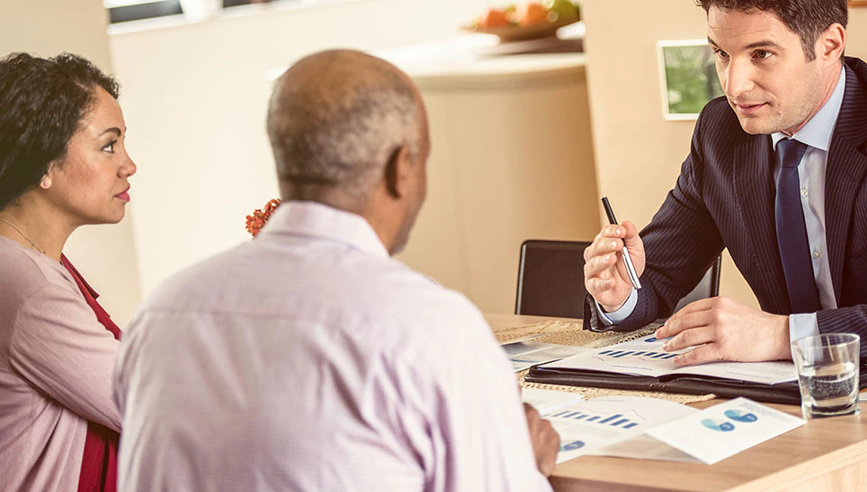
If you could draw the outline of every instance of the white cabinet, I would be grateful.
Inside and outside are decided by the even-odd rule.
[[[431,124],[432,152],[428,167],[429,184],[427,201],[421,212],[406,250],[397,258],[448,287],[464,292],[484,312],[513,312],[520,244],[527,239],[591,240],[599,230],[600,220],[585,72],[586,58],[583,54],[520,55],[481,59],[470,56],[476,45],[491,43],[483,37],[469,36],[448,43],[377,53],[401,67],[414,78],[425,100]]]

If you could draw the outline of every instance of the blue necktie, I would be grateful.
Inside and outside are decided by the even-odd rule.
[[[814,276],[800,194],[800,185],[798,167],[808,146],[795,140],[786,139],[777,142],[777,155],[782,164],[777,185],[775,212],[777,237],[792,313],[810,313],[818,311],[820,307],[817,288]]]

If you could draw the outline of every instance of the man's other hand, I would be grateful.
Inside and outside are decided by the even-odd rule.
[[[587,291],[606,312],[613,312],[623,305],[631,293],[632,287],[622,255],[622,248],[626,245],[639,278],[645,269],[645,253],[643,243],[634,224],[629,221],[624,221],[621,225],[606,225],[595,238],[592,244],[586,248],[584,253],[585,263],[584,269],[585,287]]]
[[[668,351],[675,351],[690,347],[697,347],[672,359],[678,365],[689,365],[717,361],[728,361],[749,362],[791,359],[788,316],[775,315],[756,310],[727,297],[715,297],[700,300],[689,304],[669,318],[663,326],[657,330],[655,336],[659,339],[670,338],[663,348]]]
[[[542,419],[537,410],[525,402],[524,407],[534,453],[539,471],[546,477],[550,476],[556,463],[556,459],[560,444],[560,437],[548,420]]]

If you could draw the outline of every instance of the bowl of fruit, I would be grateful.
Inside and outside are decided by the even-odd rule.
[[[521,41],[555,36],[558,29],[562,27],[580,21],[580,9],[569,0],[544,0],[538,2],[532,1],[503,8],[489,8],[485,10],[476,17],[473,23],[462,28],[467,31],[497,35],[501,42]]]

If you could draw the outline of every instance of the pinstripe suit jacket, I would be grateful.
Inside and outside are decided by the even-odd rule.
[[[775,197],[773,148],[770,135],[750,135],[743,131],[734,112],[723,96],[707,104],[696,123],[690,151],[676,184],[651,222],[640,234],[645,244],[647,261],[637,305],[631,316],[613,328],[618,331],[632,331],[672,312],[678,300],[692,289],[723,248],[728,248],[734,261],[757,297],[763,311],[776,314],[791,314],[791,310],[776,238],[774,210]],[[817,316],[820,332],[853,332],[867,337],[867,154],[867,63],[847,56],[845,94],[828,153],[825,189],[826,238],[832,281],[838,309],[820,311]],[[603,329],[589,295],[585,307],[585,329]]]

